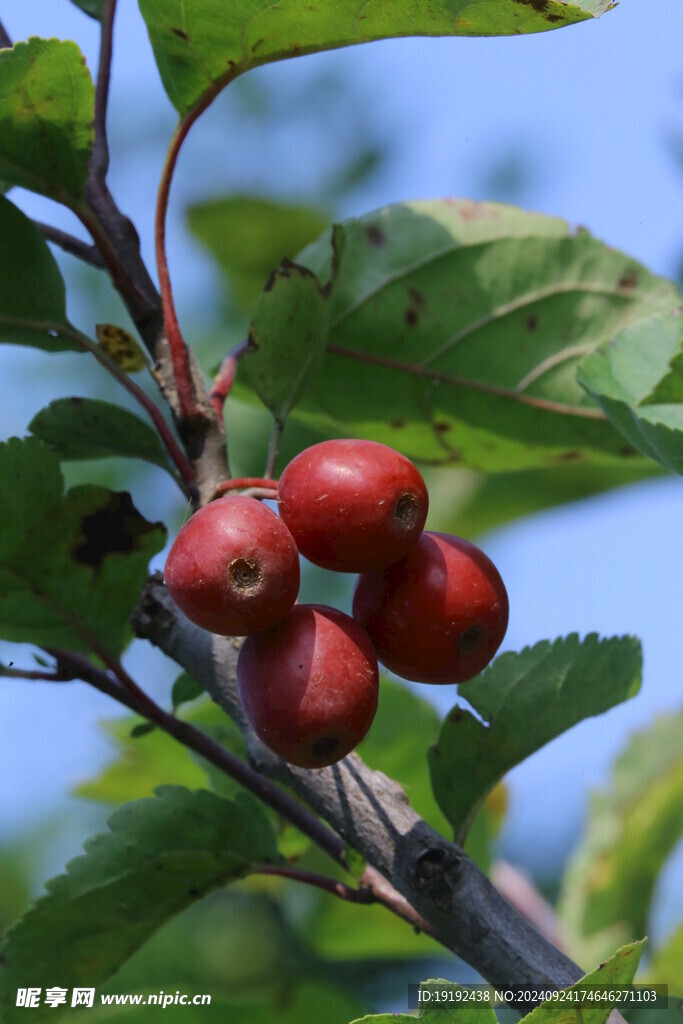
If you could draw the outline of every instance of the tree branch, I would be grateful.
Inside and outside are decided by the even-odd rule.
[[[47,241],[56,244],[66,252],[78,258],[84,262],[99,269],[103,269],[106,265],[96,246],[89,244],[62,230],[42,222],[34,221],[35,225]]]
[[[583,976],[581,969],[543,937],[497,891],[488,879],[458,847],[446,840],[417,815],[400,786],[379,772],[371,771],[355,753],[329,768],[309,772],[287,764],[267,749],[252,732],[241,710],[236,688],[235,671],[239,642],[213,635],[194,626],[177,611],[158,576],[150,581],[132,621],[137,634],[151,641],[193,675],[239,726],[245,737],[253,765],[263,774],[287,785],[362,855],[370,867],[386,879],[449,949],[461,956],[494,985],[522,984],[568,986]]]
[[[252,869],[252,874],[265,874],[281,877],[318,888],[349,902],[368,904],[376,902],[376,897],[370,888],[354,888],[327,876],[312,872],[304,871],[288,865],[279,865],[257,864]]]
[[[109,152],[106,123],[113,48],[113,31],[117,0],[107,0],[102,18],[100,54],[95,96],[94,131],[94,140],[89,169],[91,177],[104,180],[109,166]]]

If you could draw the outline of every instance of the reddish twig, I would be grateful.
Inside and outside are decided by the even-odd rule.
[[[312,872],[302,870],[286,865],[257,864],[251,868],[253,874],[273,875],[302,883],[318,888],[349,902],[367,904],[377,902],[376,896],[370,888],[354,888],[327,876]]]
[[[195,106],[182,117],[172,137],[162,172],[157,199],[155,222],[155,249],[164,317],[181,417],[186,420],[201,417],[203,413],[196,401],[190,369],[187,348],[180,329],[174,301],[166,250],[166,223],[171,184],[181,149],[192,127],[223,87],[223,83],[210,88]]]
[[[153,423],[162,442],[179,473],[181,487],[186,497],[194,499],[196,492],[196,479],[193,467],[174,435],[161,410],[136,382],[132,380],[104,350],[86,335],[75,329],[66,330],[58,324],[56,330],[62,336],[66,336],[76,341],[94,356],[99,363],[131,394],[146,411]]]
[[[223,413],[223,407],[232,390],[234,383],[238,362],[245,355],[254,349],[250,342],[246,340],[234,348],[224,359],[214,380],[210,394],[210,399],[220,424],[224,430]]]

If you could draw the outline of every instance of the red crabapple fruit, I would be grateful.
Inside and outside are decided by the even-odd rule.
[[[503,640],[508,624],[508,598],[502,579],[490,559],[476,546],[460,538],[440,533],[425,532],[407,558],[379,573],[369,572],[360,576],[353,599],[353,616],[368,632],[380,662],[400,676],[413,681],[442,684],[463,682],[475,676],[488,665]]]
[[[179,607],[192,622],[211,632],[231,636],[243,636],[274,626],[288,615],[296,600],[299,588],[299,561],[297,547],[287,527],[269,508],[252,497],[229,495],[214,501],[197,511],[181,529],[167,557],[164,576],[168,592]]]
[[[422,476],[412,462],[389,447],[372,441],[353,439],[323,441],[303,451],[292,460],[282,473],[278,488],[279,513],[292,534],[302,555],[323,568],[345,572],[358,572],[383,568],[405,557],[416,543],[423,529],[428,509],[428,493]]]
[[[379,680],[377,659],[367,634],[352,618],[335,609],[319,605],[296,605],[287,619],[274,628],[248,637],[242,646],[237,663],[237,682],[242,707],[255,732],[269,748],[290,763],[305,768],[319,768],[335,763],[355,748],[368,731],[377,710]]]

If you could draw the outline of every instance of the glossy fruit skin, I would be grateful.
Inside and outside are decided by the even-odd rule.
[[[507,592],[497,569],[481,549],[458,537],[440,533],[425,532],[410,556],[380,573],[365,573],[358,579],[353,602],[353,617],[366,628],[381,663],[397,674],[412,681],[442,684],[462,682],[475,676],[489,663],[500,645],[507,629],[509,609]]]
[[[196,512],[180,531],[167,557],[164,574],[167,589],[174,601],[192,622],[213,633],[232,636],[246,636],[260,629],[271,628],[287,616],[297,597],[300,579],[298,549],[287,527],[270,509],[254,498],[236,495],[229,495],[212,502]]]
[[[428,493],[422,476],[410,460],[387,446],[371,441],[352,439],[341,439],[322,442],[303,451],[292,460],[282,473],[278,488],[279,512],[292,533],[302,555],[323,568],[345,572],[360,572],[372,569],[381,569],[405,557],[416,543],[423,529],[428,509]]]
[[[237,663],[237,683],[243,710],[258,736],[272,750],[290,763],[305,768],[318,768],[335,763],[355,748],[368,731],[377,709],[379,682],[377,659],[368,635],[353,619],[335,609],[319,605],[296,605],[287,619],[274,629],[251,636],[243,644]]]

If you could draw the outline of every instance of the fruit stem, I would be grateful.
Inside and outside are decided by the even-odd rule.
[[[269,442],[266,464],[264,473],[266,477],[273,477],[275,473],[281,438],[284,428],[284,422],[274,416]]]
[[[244,478],[236,478],[224,481],[217,487],[212,498],[214,500],[234,490],[241,490],[252,488],[268,492],[267,497],[277,499],[277,493],[278,481],[268,478],[246,477]]]

